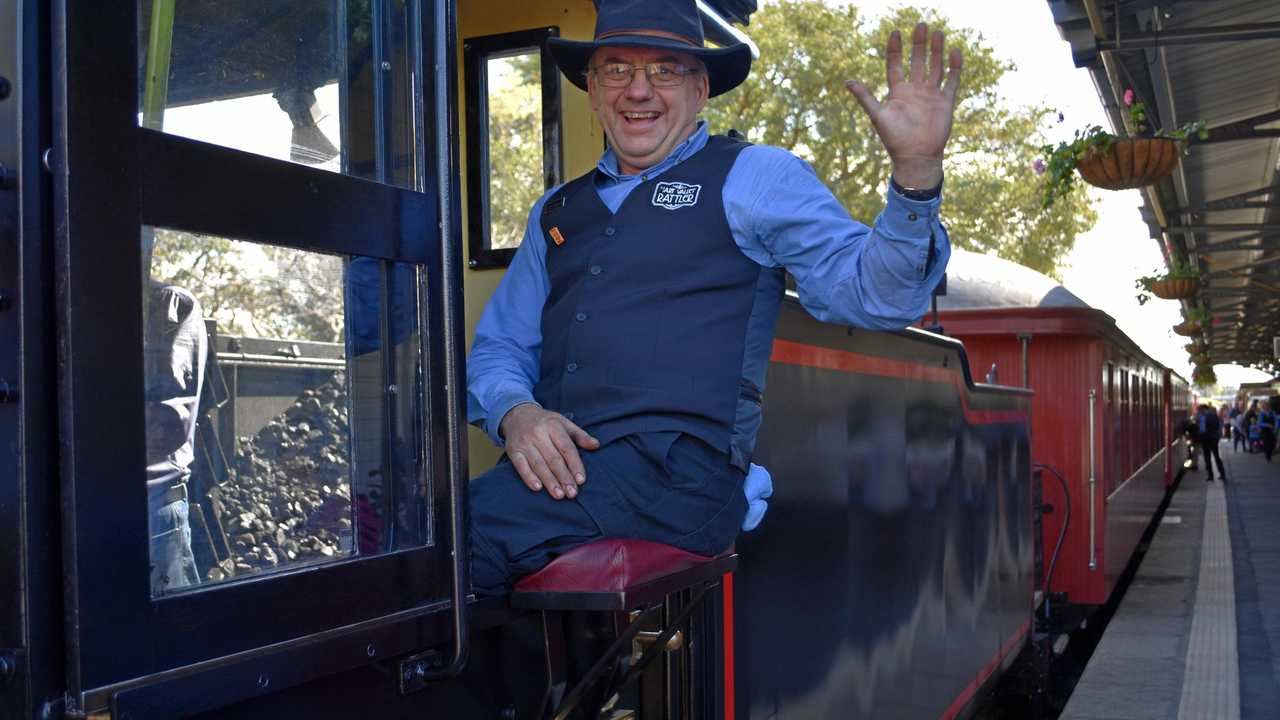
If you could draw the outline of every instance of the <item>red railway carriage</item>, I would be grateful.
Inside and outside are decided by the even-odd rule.
[[[957,250],[948,269],[948,294],[939,299],[939,321],[947,334],[964,342],[972,367],[1009,384],[1025,384],[1035,391],[1032,415],[1032,461],[1055,468],[1068,483],[1072,513],[1052,579],[1052,591],[1067,593],[1069,602],[1090,605],[1105,603],[1182,462],[1175,448],[1189,405],[1186,382],[1143,352],[1106,313],[1093,308],[1048,277],[1019,265],[992,257]],[[1063,522],[1067,519],[1061,485],[1046,474],[1042,497],[1056,509],[1043,519],[1044,563],[1047,569]]]

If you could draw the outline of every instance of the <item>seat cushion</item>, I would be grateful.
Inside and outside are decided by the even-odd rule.
[[[634,539],[603,539],[576,548],[555,559],[541,570],[522,579],[515,586],[515,593],[528,592],[548,593],[569,592],[590,592],[617,593],[714,560],[715,558],[698,555],[656,542]]]

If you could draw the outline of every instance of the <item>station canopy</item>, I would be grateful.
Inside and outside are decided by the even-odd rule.
[[[1060,33],[1070,44],[1076,66],[1089,69],[1115,132],[1122,132],[1128,116],[1122,98],[1129,88],[1147,105],[1150,127],[1170,128],[1198,120],[1206,122],[1208,139],[1192,138],[1188,153],[1170,177],[1143,190],[1143,219],[1161,246],[1167,264],[1185,261],[1198,269],[1202,282],[1198,296],[1183,308],[1203,307],[1212,313],[1213,325],[1207,334],[1212,361],[1276,369],[1273,338],[1280,335],[1280,91],[1280,3],[1275,0],[1047,0]]]

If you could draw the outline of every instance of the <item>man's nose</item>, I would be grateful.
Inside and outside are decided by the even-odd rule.
[[[653,87],[649,81],[647,71],[645,67],[641,66],[635,68],[632,74],[631,80],[626,89],[626,94],[628,98],[637,99],[645,99],[652,95],[653,91]]]

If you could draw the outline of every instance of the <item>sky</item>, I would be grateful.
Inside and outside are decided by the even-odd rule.
[[[859,0],[855,3],[862,14],[877,17],[904,5],[933,9],[953,26],[977,29],[999,56],[1014,63],[1016,70],[1006,75],[1000,86],[1001,95],[1014,105],[1044,105],[1062,111],[1067,122],[1045,128],[1051,142],[1068,139],[1074,129],[1094,124],[1110,127],[1087,69],[1075,69],[1068,44],[1060,38],[1046,0],[1025,0],[993,2],[958,2],[954,0]],[[1087,302],[1112,316],[1122,330],[1156,360],[1189,378],[1191,367],[1183,346],[1187,340],[1172,333],[1170,327],[1182,320],[1179,302],[1154,299],[1141,306],[1136,301],[1135,279],[1164,266],[1157,241],[1152,239],[1138,212],[1142,202],[1139,190],[1110,191],[1088,188],[1097,198],[1098,223],[1089,231],[1080,235],[1062,270],[1063,286]],[[1220,387],[1267,379],[1263,372],[1231,365],[1215,366]],[[833,4],[846,4],[836,0],[827,0]]]

